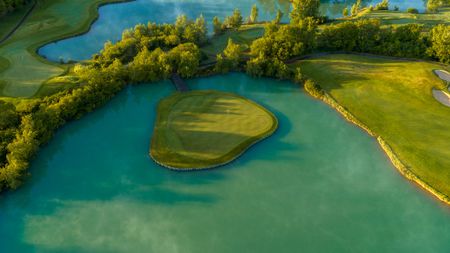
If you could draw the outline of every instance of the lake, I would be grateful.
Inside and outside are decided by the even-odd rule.
[[[100,51],[106,41],[117,41],[121,36],[123,30],[133,27],[137,24],[142,23],[147,24],[149,21],[159,23],[173,23],[178,15],[185,14],[190,18],[195,18],[201,14],[203,14],[207,22],[209,22],[209,31],[212,31],[212,20],[214,16],[219,16],[222,21],[224,17],[231,15],[234,9],[239,7],[244,17],[248,17],[253,4],[258,4],[260,11],[259,20],[272,20],[275,16],[278,9],[282,10],[285,14],[284,21],[288,21],[290,4],[289,0],[137,0],[131,2],[112,4],[104,6],[99,9],[100,17],[92,26],[91,30],[86,34],[49,44],[39,49],[39,54],[53,61],[83,60],[91,58],[92,55]],[[342,11],[344,7],[353,5],[357,0],[321,0],[321,10],[322,14],[333,18],[342,16]],[[414,7],[421,11],[425,11],[425,2],[422,0],[390,0],[390,7],[397,6],[403,11],[410,7]],[[364,6],[373,5],[381,1],[362,0]]]
[[[188,84],[193,89],[214,89],[237,93],[264,105],[279,118],[279,128],[273,136],[257,144],[233,163],[214,170],[183,173],[167,170],[155,164],[147,155],[158,101],[174,92],[171,82],[164,82],[128,87],[103,107],[64,127],[57,133],[50,143],[41,149],[31,168],[32,177],[17,191],[0,195],[0,252],[194,252],[234,253],[239,252],[323,252],[346,253],[350,252],[397,253],[450,252],[450,209],[398,173],[381,150],[376,141],[326,105],[310,97],[299,87],[290,82],[251,78],[243,74],[232,74],[189,80]]]

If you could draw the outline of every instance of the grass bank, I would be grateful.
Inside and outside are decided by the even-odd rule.
[[[271,135],[276,129],[278,124],[275,116],[265,108],[246,98],[230,93],[214,91],[192,91],[184,93],[176,93],[162,100],[158,106],[158,112],[151,144],[150,155],[156,162],[168,168],[178,170],[189,170],[213,168],[227,163],[237,158],[253,144]]]
[[[405,12],[388,10],[372,11],[367,10],[369,9],[364,10],[354,17],[347,18],[341,20],[364,19],[380,19],[383,25],[396,25],[417,24],[421,24],[428,28],[440,24],[450,24],[450,7],[441,7],[437,13],[427,13],[413,14]]]
[[[88,31],[92,23],[98,16],[98,7],[103,4],[117,2],[122,2],[125,0],[79,0],[75,1],[65,0],[49,0],[45,1],[38,1],[35,9],[27,19],[16,31],[10,38],[0,45],[0,96],[19,97],[32,97],[39,89],[42,83],[51,77],[64,73],[66,66],[50,62],[37,55],[36,50],[40,47],[50,42],[76,35]]]
[[[426,62],[417,62],[401,60],[386,59],[355,55],[329,55],[300,61],[292,65],[301,67],[305,75],[314,80],[322,87],[327,94],[322,99],[339,111],[349,120],[360,126],[378,139],[379,143],[402,174],[419,184],[442,200],[450,204],[450,158],[450,133],[447,126],[450,121],[450,109],[437,102],[432,95],[432,88],[441,88],[445,85],[438,77],[433,74],[433,69],[441,69],[443,65]]]

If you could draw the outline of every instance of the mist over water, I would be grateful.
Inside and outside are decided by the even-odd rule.
[[[256,3],[260,9],[259,20],[272,20],[275,16],[278,9],[285,13],[284,17],[284,21],[288,21],[290,4],[289,0],[172,0],[168,1],[164,0],[138,0],[136,1],[116,4],[112,4],[101,7],[99,11],[100,15],[99,19],[93,24],[91,30],[86,34],[49,44],[43,47],[39,50],[39,54],[53,61],[85,60],[91,58],[92,55],[99,52],[103,47],[104,43],[109,40],[114,42],[120,39],[123,30],[133,27],[137,24],[142,23],[147,24],[148,22],[165,23],[173,23],[178,15],[184,14],[193,19],[203,14],[206,20],[209,24],[209,30],[212,31],[212,20],[214,16],[218,16],[223,20],[224,17],[231,15],[235,8],[239,8],[245,18],[250,14],[251,6]],[[321,3],[321,10],[323,14],[333,18],[342,16],[342,11],[344,7],[353,5],[357,0],[323,0]],[[423,0],[390,0],[390,7],[397,6],[403,11],[410,7],[414,7],[422,11],[424,10],[425,4]],[[380,1],[363,0],[363,5],[374,5]]]
[[[158,166],[149,158],[148,151],[158,101],[174,92],[170,82],[133,86],[122,92],[102,108],[62,128],[47,146],[41,149],[31,168],[32,177],[17,191],[0,195],[0,252],[194,252],[234,253],[239,252],[323,252],[346,253],[350,252],[399,253],[450,252],[450,209],[404,178],[396,171],[373,139],[358,128],[348,123],[326,105],[308,96],[296,84],[268,79],[253,79],[243,74],[238,73],[187,81],[192,89],[214,89],[232,92],[245,96],[265,106],[275,114],[279,121],[279,128],[274,135],[253,147],[235,162],[214,170],[184,173],[170,171]]]

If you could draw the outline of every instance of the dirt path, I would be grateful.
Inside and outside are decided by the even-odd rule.
[[[34,0],[31,7],[22,18],[11,31],[2,38],[0,40],[0,44],[4,42],[12,36],[15,32],[24,22],[29,16],[35,8],[37,4],[37,0]]]

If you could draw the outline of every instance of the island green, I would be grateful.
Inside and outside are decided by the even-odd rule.
[[[164,99],[159,103],[158,112],[151,144],[150,155],[158,163],[171,169],[186,170],[211,168],[230,162],[239,156],[253,144],[271,135],[276,129],[278,124],[275,116],[265,108],[250,100],[234,94],[216,91],[193,91],[184,93],[176,93]]]

